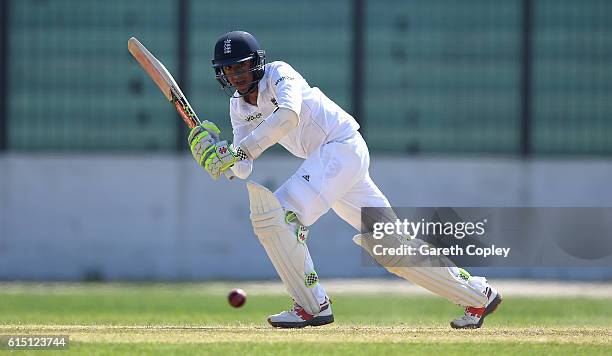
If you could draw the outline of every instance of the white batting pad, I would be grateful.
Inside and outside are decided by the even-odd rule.
[[[285,212],[280,203],[271,191],[264,187],[253,182],[249,181],[247,185],[250,203],[250,216],[256,236],[258,237],[279,275],[287,290],[294,300],[310,314],[317,314],[321,310],[313,289],[308,287],[307,282],[312,288],[316,283],[311,277],[317,278],[313,270],[307,271],[306,265],[312,265],[306,244],[298,241],[295,229],[285,222]]]
[[[372,253],[374,244],[379,242],[369,234],[354,235],[353,241],[369,253],[375,261],[384,267],[390,272],[403,278],[449,300],[455,304],[465,307],[469,306],[476,307],[481,307],[485,305],[487,299],[483,291],[486,286],[481,277],[470,277],[468,281],[460,275],[459,270],[448,258],[425,258],[417,256],[397,255],[393,256],[387,255],[377,255]],[[403,244],[412,246],[417,249],[424,242],[418,239],[409,240],[400,236],[391,236],[386,241],[385,246],[395,248]]]

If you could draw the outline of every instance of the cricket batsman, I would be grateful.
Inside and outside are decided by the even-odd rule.
[[[253,169],[254,162],[270,147],[277,143],[304,161],[295,173],[274,192],[253,182],[247,182],[251,212],[250,217],[254,230],[294,302],[292,309],[268,317],[268,321],[273,327],[290,328],[325,325],[334,322],[331,302],[316,272],[307,247],[308,228],[330,209],[359,231],[361,224],[361,207],[390,207],[389,202],[369,176],[369,153],[366,143],[358,131],[359,126],[355,119],[331,100],[318,87],[311,87],[303,77],[287,63],[280,61],[265,64],[265,52],[251,34],[241,31],[233,31],[225,34],[216,42],[212,64],[218,82],[229,97],[229,113],[233,130],[233,144],[219,140],[220,131],[213,123],[205,122],[191,130],[188,140],[194,159],[215,179],[229,170],[238,178],[247,179]],[[502,300],[502,296],[482,277],[471,276],[464,270],[453,265],[449,267],[419,267],[385,266],[389,271],[465,308],[465,314],[451,322],[452,328],[479,328],[487,315],[493,312]],[[358,234],[354,240],[359,244]]]

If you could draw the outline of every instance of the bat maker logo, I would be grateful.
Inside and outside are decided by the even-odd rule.
[[[257,113],[249,115],[244,119],[249,122],[255,120],[256,120],[262,117],[262,113]]]
[[[227,39],[222,43],[224,43],[223,52],[225,54],[230,54],[232,49],[231,46],[231,39]]]

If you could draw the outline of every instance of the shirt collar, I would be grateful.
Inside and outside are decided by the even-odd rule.
[[[265,66],[264,64],[264,74],[258,84],[258,95],[260,95],[267,89],[267,85],[269,73],[269,67],[267,63]]]

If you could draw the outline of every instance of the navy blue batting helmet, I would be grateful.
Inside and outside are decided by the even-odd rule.
[[[217,79],[226,93],[231,96],[233,95],[233,88],[223,70],[223,66],[230,66],[245,61],[252,60],[252,65],[249,71],[254,72],[254,77],[249,90],[245,93],[238,93],[240,97],[247,95],[257,88],[257,84],[262,78],[264,73],[265,53],[261,48],[255,37],[247,32],[241,31],[232,31],[225,34],[218,39],[215,45],[214,56],[212,63]]]

